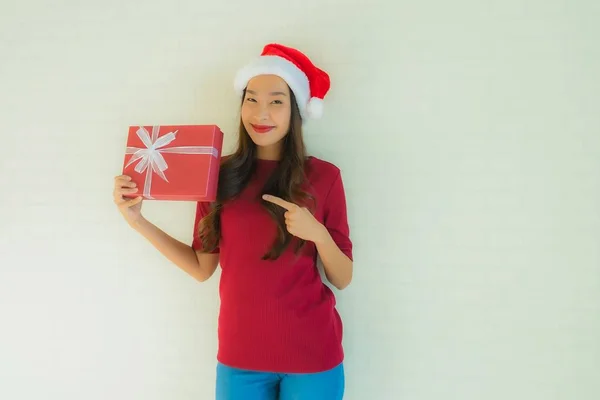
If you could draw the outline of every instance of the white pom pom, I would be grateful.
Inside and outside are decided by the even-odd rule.
[[[309,101],[307,105],[307,115],[312,118],[318,118],[322,117],[324,104],[323,99],[312,97]]]

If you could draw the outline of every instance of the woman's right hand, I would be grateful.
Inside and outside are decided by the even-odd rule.
[[[131,225],[138,223],[142,218],[141,211],[143,197],[141,195],[135,198],[125,197],[122,195],[127,194],[137,193],[138,189],[135,183],[131,181],[131,177],[124,175],[119,175],[114,178],[114,192],[113,190],[114,203],[118,206],[119,210],[128,223]]]

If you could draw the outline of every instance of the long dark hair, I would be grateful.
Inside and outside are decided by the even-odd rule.
[[[216,201],[212,204],[211,211],[200,221],[198,234],[201,239],[204,251],[209,252],[218,246],[221,233],[220,213],[226,203],[240,194],[249,182],[256,168],[257,145],[251,140],[240,118],[238,148],[233,154],[222,158],[219,176],[219,182]],[[313,196],[303,186],[307,183],[305,172],[306,150],[302,133],[302,121],[295,96],[289,89],[291,101],[291,113],[289,131],[283,139],[282,156],[278,166],[266,182],[261,193],[271,194],[313,210],[315,205]],[[305,244],[304,240],[293,237],[286,229],[284,214],[286,210],[279,206],[261,199],[261,204],[277,224],[277,236],[271,248],[261,259],[266,260],[276,260],[295,238],[296,240],[295,254],[297,254]],[[243,103],[246,94],[245,89],[241,98]]]

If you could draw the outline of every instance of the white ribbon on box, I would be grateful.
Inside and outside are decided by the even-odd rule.
[[[145,146],[145,148],[131,147],[126,147],[126,154],[133,154],[126,167],[139,160],[139,163],[135,166],[134,170],[141,174],[146,171],[144,186],[143,191],[143,196],[148,199],[154,199],[150,194],[151,190],[153,172],[157,173],[164,181],[169,182],[164,172],[169,167],[161,153],[190,154],[208,154],[218,158],[218,151],[215,147],[205,146],[184,146],[163,148],[176,139],[177,131],[167,133],[158,138],[160,126],[153,126],[152,131],[152,137],[144,127],[140,126],[136,133]]]

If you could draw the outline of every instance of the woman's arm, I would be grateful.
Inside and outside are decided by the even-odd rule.
[[[321,234],[315,241],[315,244],[320,258],[321,258],[326,276],[330,283],[334,285],[337,289],[341,290],[347,287],[351,283],[353,272],[353,261],[347,255],[342,252],[324,225]]]
[[[131,224],[132,227],[143,236],[161,253],[178,267],[196,279],[201,282],[205,281],[213,275],[219,262],[219,253],[203,253],[199,251],[195,251],[192,247],[175,239],[144,218],[140,218],[137,222]]]
[[[314,242],[320,257],[323,263],[327,279],[339,290],[343,289],[348,286],[352,278],[353,262],[340,248],[329,231],[328,227],[317,220],[306,207],[302,207],[272,195],[263,195],[263,199],[278,205],[286,209],[285,216],[286,225],[288,232],[297,237]],[[340,225],[344,231],[347,224],[344,216],[338,225],[331,225],[331,229],[340,232]],[[349,246],[350,240],[345,239],[346,246]]]

